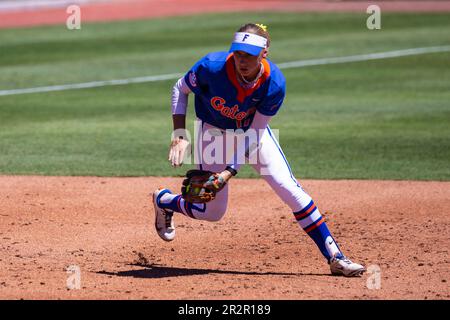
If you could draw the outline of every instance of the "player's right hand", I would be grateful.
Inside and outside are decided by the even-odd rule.
[[[168,161],[171,162],[172,166],[174,167],[181,166],[183,162],[184,157],[186,150],[189,145],[189,141],[186,140],[182,138],[176,137],[171,142],[169,153]]]

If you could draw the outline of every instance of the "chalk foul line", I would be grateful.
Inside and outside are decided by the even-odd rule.
[[[450,45],[447,46],[439,46],[408,49],[376,53],[337,57],[303,60],[294,61],[276,64],[281,69],[287,69],[321,65],[344,63],[384,59],[431,53],[450,52]],[[59,85],[29,88],[4,90],[0,90],[0,96],[18,95],[25,94],[49,92],[92,88],[108,86],[133,84],[138,83],[142,83],[172,80],[180,78],[183,74],[179,73],[174,73],[170,74],[158,75],[113,80],[97,81],[83,83]]]

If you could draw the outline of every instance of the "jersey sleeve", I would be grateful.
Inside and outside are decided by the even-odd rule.
[[[281,106],[284,100],[285,96],[285,86],[281,87],[275,84],[271,85],[269,88],[267,96],[263,100],[260,105],[257,109],[260,113],[266,116],[273,116],[277,113]]]
[[[200,60],[185,74],[184,78],[185,82],[194,94],[202,94],[202,89],[207,82],[208,73],[207,58],[206,56]]]

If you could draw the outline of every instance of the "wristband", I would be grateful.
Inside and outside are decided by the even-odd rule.
[[[236,170],[229,166],[228,166],[224,169],[230,172],[232,176],[236,176],[238,172]]]

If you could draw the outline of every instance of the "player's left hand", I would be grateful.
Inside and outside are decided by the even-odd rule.
[[[186,201],[192,203],[205,203],[214,200],[216,196],[216,194],[224,188],[227,182],[232,176],[230,172],[226,170],[220,173],[210,172],[212,171],[197,170],[193,169],[188,171],[182,185],[181,192],[182,190],[182,198]]]

